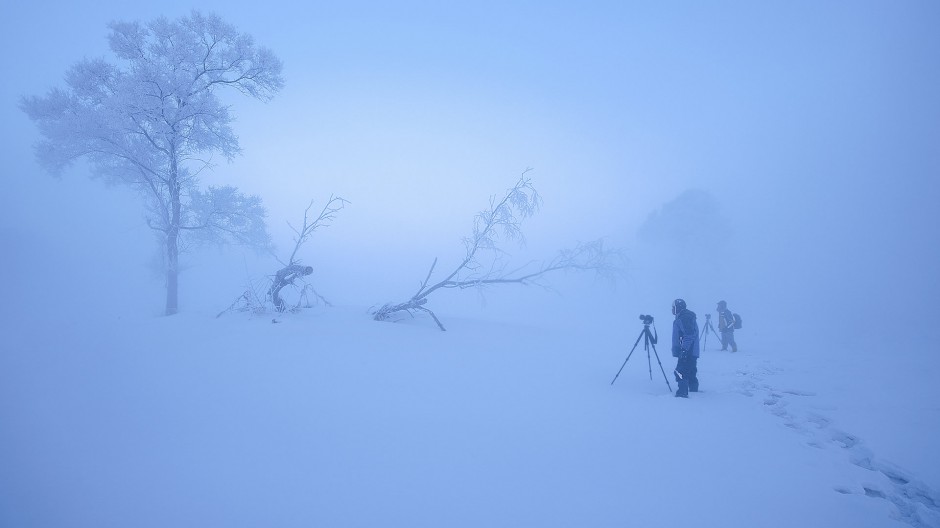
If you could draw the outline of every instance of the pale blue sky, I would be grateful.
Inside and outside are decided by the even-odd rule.
[[[303,6],[268,2],[69,3],[36,1],[8,7],[0,37],[9,54],[0,107],[9,204],[0,214],[8,238],[50,231],[64,218],[91,215],[139,217],[137,204],[121,205],[95,183],[51,183],[35,164],[30,149],[37,131],[16,106],[17,98],[59,85],[66,69],[81,57],[106,56],[107,21],[185,15],[193,8],[215,12],[272,50],[284,61],[287,86],[270,104],[232,98],[244,155],[211,176],[262,196],[271,211],[272,234],[283,243],[290,237],[283,221],[296,219],[308,201],[338,193],[354,203],[334,229],[322,237],[323,248],[354,263],[336,264],[347,269],[380,258],[401,261],[418,276],[444,246],[457,250],[473,214],[528,167],[546,205],[530,227],[530,243],[542,250],[602,236],[633,250],[635,231],[650,213],[691,187],[711,191],[737,230],[734,255],[702,255],[708,267],[732,258],[749,284],[722,284],[726,291],[763,296],[816,292],[853,296],[859,283],[876,289],[856,301],[936,297],[937,236],[940,162],[940,4],[928,1],[814,2],[476,2],[471,5],[441,2],[311,2]],[[67,193],[59,201],[88,192],[87,202],[66,212],[50,193]],[[49,219],[49,226],[17,227],[20,218]],[[775,292],[780,276],[805,289]],[[146,228],[131,231],[133,238],[146,238]]]

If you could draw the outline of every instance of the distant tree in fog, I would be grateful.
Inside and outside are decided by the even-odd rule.
[[[687,292],[691,289],[705,288],[722,288],[728,286],[727,280],[733,280],[737,250],[734,244],[736,235],[734,225],[723,215],[720,200],[708,190],[690,189],[683,192],[651,213],[637,231],[637,236],[642,248],[631,261],[647,269],[644,273],[659,280],[668,279],[673,288]]]
[[[656,211],[652,212],[639,229],[638,234],[639,238],[650,245],[673,245],[687,249],[705,249],[711,247],[724,247],[727,240],[733,236],[732,227],[721,214],[719,202],[710,192],[699,189],[690,189],[683,192],[673,200],[664,204]]]
[[[256,46],[250,36],[240,33],[216,16],[195,13],[172,21],[160,17],[144,26],[137,22],[111,22],[108,44],[120,63],[116,65],[102,59],[82,60],[66,72],[66,89],[55,88],[43,97],[23,97],[20,106],[37,125],[44,139],[37,146],[38,161],[55,174],[81,157],[89,161],[96,176],[131,187],[145,198],[148,224],[157,234],[165,255],[166,287],[166,315],[178,312],[179,252],[189,244],[221,240],[267,247],[270,242],[264,222],[265,212],[258,197],[245,195],[230,186],[200,188],[199,174],[211,165],[212,156],[217,153],[230,161],[240,150],[228,106],[221,102],[216,91],[227,89],[267,101],[283,86],[281,63],[268,49]]]
[[[506,191],[502,198],[491,197],[489,208],[478,213],[474,219],[472,236],[464,238],[465,257],[446,277],[437,282],[430,282],[437,264],[436,258],[417,292],[406,301],[399,303],[387,303],[372,313],[376,321],[389,320],[402,311],[412,315],[416,310],[429,314],[441,330],[446,330],[435,314],[426,307],[429,295],[442,288],[482,288],[498,284],[539,284],[544,275],[557,271],[591,271],[607,277],[614,277],[619,271],[618,262],[619,252],[604,248],[601,240],[580,244],[574,248],[560,251],[553,259],[533,269],[527,266],[509,270],[506,255],[498,246],[499,239],[524,241],[521,225],[524,220],[537,212],[541,199],[525,172],[512,188]]]

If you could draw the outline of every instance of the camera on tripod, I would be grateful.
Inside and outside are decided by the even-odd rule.
[[[658,341],[658,335],[654,325],[652,333],[649,326],[653,324],[654,319],[652,315],[640,314],[639,319],[643,322],[644,326],[633,347],[621,366],[611,383],[611,386],[617,379],[636,349],[641,339],[644,339],[644,349],[646,352],[649,369],[650,378],[652,381],[652,367],[649,350],[652,348],[662,373],[668,389],[672,392],[670,384],[656,350],[655,346]]]

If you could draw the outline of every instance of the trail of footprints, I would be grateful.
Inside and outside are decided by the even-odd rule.
[[[763,404],[768,411],[781,419],[787,427],[808,438],[807,445],[822,449],[833,448],[847,455],[848,461],[858,467],[873,473],[873,481],[859,486],[835,486],[834,491],[844,494],[861,494],[879,500],[887,500],[896,507],[896,519],[912,526],[920,528],[940,528],[940,496],[925,484],[916,480],[913,476],[883,461],[878,460],[856,435],[836,429],[829,418],[812,411],[795,409],[789,402],[802,398],[812,397],[816,394],[795,390],[779,390],[764,382],[765,376],[776,374],[783,369],[765,365],[757,368],[752,372],[742,370],[737,373],[742,379],[739,392],[749,397],[762,398]]]

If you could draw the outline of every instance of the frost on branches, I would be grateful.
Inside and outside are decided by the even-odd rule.
[[[313,267],[302,265],[298,255],[301,248],[310,238],[317,229],[328,227],[335,220],[336,216],[349,202],[341,197],[331,195],[329,199],[316,217],[311,216],[312,200],[305,210],[302,225],[298,228],[288,224],[295,234],[294,239],[295,245],[287,261],[280,259],[271,251],[281,267],[271,276],[261,281],[253,281],[248,287],[229,307],[217,314],[217,318],[231,311],[246,311],[255,314],[266,314],[272,309],[277,312],[297,312],[303,307],[311,307],[312,303],[321,301],[328,306],[332,306],[305,278],[313,273]],[[298,291],[298,301],[291,306],[280,296],[282,289],[290,287]]]
[[[37,157],[44,166],[55,174],[82,157],[91,163],[95,176],[133,188],[145,198],[149,226],[156,232],[164,252],[167,282],[166,315],[178,311],[179,250],[189,244],[208,241],[227,241],[266,247],[269,243],[264,222],[264,211],[257,197],[243,195],[233,187],[211,187],[202,191],[198,175],[210,166],[215,153],[230,161],[240,150],[229,110],[216,95],[219,90],[229,89],[267,101],[283,86],[282,64],[268,49],[256,46],[250,36],[242,34],[216,16],[196,13],[172,21],[161,17],[145,25],[135,22],[110,23],[109,45],[117,60],[116,64],[100,59],[84,59],[66,73],[66,88],[55,88],[42,97],[25,97],[19,105],[37,125],[43,139],[37,146]]]
[[[414,316],[415,311],[428,313],[442,331],[446,330],[442,323],[426,305],[430,294],[442,288],[482,288],[497,284],[541,284],[544,276],[554,271],[592,271],[601,276],[613,278],[619,273],[619,252],[605,249],[601,240],[580,244],[574,248],[560,251],[552,260],[545,262],[537,268],[526,271],[526,267],[509,271],[504,251],[499,248],[499,242],[515,240],[523,245],[525,239],[521,229],[522,222],[537,212],[542,200],[528,178],[525,171],[517,182],[502,198],[491,197],[489,208],[478,213],[474,218],[472,235],[464,238],[465,258],[442,280],[431,284],[438,259],[433,262],[427,275],[416,293],[406,301],[399,303],[387,303],[372,313],[376,321],[393,320],[401,311]]]

